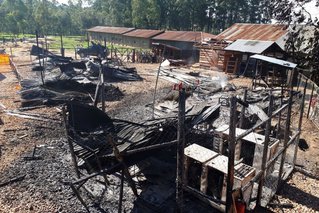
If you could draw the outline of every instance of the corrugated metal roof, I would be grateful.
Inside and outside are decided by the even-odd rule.
[[[91,32],[98,32],[102,33],[119,34],[123,34],[131,31],[135,29],[135,28],[116,27],[102,26],[97,26],[92,28],[91,28],[86,31]]]
[[[186,31],[165,31],[165,32],[153,38],[155,40],[163,40],[176,41],[195,42],[200,42],[206,39],[207,38],[215,38],[216,36],[212,34],[202,32]]]
[[[130,32],[123,34],[126,36],[133,37],[146,38],[150,38],[155,36],[164,32],[165,31],[157,30],[149,30],[141,29],[138,29],[134,30]]]
[[[225,50],[232,51],[245,52],[250,53],[254,53],[258,54],[262,53],[266,50],[273,45],[277,45],[279,47],[277,43],[273,41],[266,41],[248,40],[239,39],[237,40],[225,48]]]
[[[262,55],[257,55],[257,54],[250,57],[251,58],[252,58],[260,60],[269,62],[275,64],[290,68],[294,68],[298,65],[287,61],[286,61],[275,58],[270,57]]]
[[[234,41],[240,39],[250,40],[271,41],[275,41],[279,39],[284,36],[287,32],[287,28],[286,25],[264,24],[252,24],[240,23],[236,23],[221,33],[215,37],[219,40]]]

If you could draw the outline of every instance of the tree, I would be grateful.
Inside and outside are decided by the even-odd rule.
[[[159,27],[160,9],[158,5],[156,0],[132,0],[132,23],[135,27],[142,28],[157,28]]]
[[[288,52],[292,58],[299,66],[304,68],[313,69],[314,71],[311,76],[315,82],[319,83],[319,23],[318,18],[314,18],[307,10],[304,6],[310,2],[316,2],[315,6],[319,11],[319,1],[309,0],[301,1],[301,0],[293,2],[288,0],[282,1],[277,0],[275,1],[269,1],[267,2],[269,6],[270,14],[273,14],[273,18],[277,20],[277,22],[286,24],[288,28],[288,32],[286,44],[286,48]]]

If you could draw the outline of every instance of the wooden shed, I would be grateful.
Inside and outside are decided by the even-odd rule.
[[[199,61],[199,49],[194,45],[203,41],[208,38],[214,38],[215,36],[211,34],[202,32],[186,31],[165,31],[164,33],[160,34],[159,35],[152,38],[153,43],[156,44],[166,45],[171,47],[175,47],[177,52],[173,52],[171,55],[172,59],[181,59],[186,60],[190,63],[194,63]],[[175,49],[171,48],[169,48],[173,51]]]
[[[87,30],[89,37],[90,40],[94,40],[102,42],[106,41],[106,42],[118,44],[123,44],[124,38],[123,34],[127,33],[134,30],[135,28],[115,27],[101,26],[97,26]]]
[[[247,51],[231,51],[229,48],[227,52],[224,48],[230,45],[238,40],[245,40],[248,42],[262,41],[256,45],[259,47],[267,43],[267,45],[271,44],[272,47],[268,46],[263,52],[259,52],[259,54],[277,54],[277,56],[282,55],[284,48],[285,43],[284,39],[287,33],[287,25],[267,24],[258,24],[240,23],[236,23],[218,35],[214,39],[209,42],[204,43],[198,47],[201,51],[200,58],[200,66],[204,68],[214,69],[218,69],[229,73],[233,73],[246,64],[241,64],[241,62],[245,61],[250,54],[255,52],[253,47]],[[237,42],[236,45],[245,46],[243,43]],[[247,46],[244,48],[248,48]],[[278,50],[274,50],[274,48]]]
[[[152,48],[152,43],[151,38],[160,34],[164,32],[165,31],[159,30],[151,30],[141,29],[138,29],[134,30],[124,34],[123,37],[124,38],[123,43],[126,45],[139,48],[148,49]]]

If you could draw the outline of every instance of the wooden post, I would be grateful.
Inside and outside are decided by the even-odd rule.
[[[138,194],[134,181],[133,181],[127,166],[125,162],[123,157],[119,151],[116,145],[113,140],[113,138],[110,134],[108,137],[108,141],[111,145],[113,147],[113,151],[114,155],[118,162],[122,165],[124,174],[125,175],[132,190],[135,196],[138,196]]]
[[[164,62],[164,53],[166,49],[166,46],[164,46],[164,50],[162,54],[162,61],[161,61],[157,71],[157,75],[156,80],[154,93],[153,98],[153,102],[152,117],[154,118],[155,105],[156,95],[158,82],[159,76],[160,71],[162,62]]]
[[[233,192],[232,194],[233,189],[234,179],[234,163],[235,155],[236,135],[237,114],[237,101],[236,97],[233,96],[231,99],[230,106],[230,123],[229,128],[228,153],[228,168],[227,179],[226,204],[226,213],[230,213],[234,212],[233,197]]]
[[[87,47],[91,46],[88,44],[90,44],[89,33],[87,32],[86,36],[87,34]]]
[[[176,188],[176,192],[177,212],[179,213],[183,212],[183,179],[184,161],[184,157],[185,137],[185,125],[184,127],[185,119],[185,90],[183,87],[179,92],[179,103],[178,118],[178,122],[177,143],[177,169]]]
[[[132,63],[135,63],[135,58],[136,52],[134,48],[132,51]]]
[[[274,98],[271,91],[269,93],[269,98],[268,115],[269,119],[266,124],[265,137],[264,145],[263,150],[262,162],[261,167],[262,174],[260,178],[258,186],[257,203],[259,205],[261,204],[262,190],[263,188],[265,175],[266,171],[265,172],[266,167],[268,152],[268,147],[270,139],[270,133],[271,123],[272,117],[271,117],[273,109],[273,102]]]
[[[301,108],[299,117],[298,130],[299,134],[296,139],[295,148],[293,158],[293,165],[295,166],[296,159],[297,157],[298,147],[300,136],[301,129],[303,117],[304,111],[304,106],[306,94],[307,86],[307,82],[306,80],[306,84],[304,88],[304,91],[302,99]],[[313,86],[314,88],[314,83]],[[313,91],[312,92],[313,94]]]
[[[286,146],[289,140],[290,124],[291,118],[292,104],[292,100],[293,92],[291,89],[290,91],[288,105],[287,112],[287,116],[285,129],[284,134],[284,142],[283,147],[287,147]],[[285,161],[286,149],[285,149],[282,154],[280,163],[279,174],[279,179],[277,188],[279,188],[281,184],[281,180],[283,171],[284,161]]]
[[[105,112],[105,87],[104,76],[104,72],[102,67],[102,63],[100,68],[101,78],[101,97],[102,107],[102,111]]]
[[[36,40],[38,51],[39,66],[41,70],[40,72],[41,76],[41,80],[43,85],[45,84],[44,79],[43,71],[42,68],[43,68],[41,64],[40,54],[39,47],[39,42],[38,37],[39,39],[38,31],[36,31]]]
[[[65,54],[63,44],[63,37],[61,33],[60,37],[61,45],[61,54],[64,58]]]
[[[124,171],[122,168],[121,175],[121,180],[120,189],[119,200],[118,213],[121,213],[122,211],[122,206],[123,196],[124,180]]]
[[[98,79],[99,79],[98,83],[97,84],[95,93],[94,97],[94,101],[93,105],[96,107],[98,103],[98,100],[101,89],[100,86],[101,88],[101,70],[100,70]]]
[[[75,171],[77,178],[80,178],[80,172],[79,172],[76,158],[74,150],[74,147],[72,142],[69,137],[68,132],[69,127],[67,119],[66,111],[65,106],[62,109],[63,119],[64,119],[66,135],[68,143],[69,146],[72,159],[72,161]]]
[[[312,88],[311,95],[309,101],[308,109],[307,114],[307,118],[309,118],[310,111],[311,105],[312,100],[315,87],[315,85],[312,81]],[[305,92],[303,97],[304,99],[305,96]]]
[[[242,140],[238,140],[235,149],[235,159],[236,161],[240,160],[241,150]],[[245,115],[245,110],[246,108],[243,104],[242,107],[240,116],[239,127],[239,128],[243,128]],[[243,102],[246,102],[247,98],[247,89],[245,89],[244,92],[243,98]]]
[[[243,104],[242,107],[240,116],[240,120],[239,127],[242,128],[243,128],[245,114],[245,110],[246,108]],[[247,89],[245,89],[244,92],[243,98],[243,102],[246,102],[247,98]]]
[[[278,140],[279,139],[278,136],[279,133],[280,135],[281,121],[282,112],[280,111],[278,115],[278,121],[277,132],[276,136]],[[283,87],[281,87],[281,91],[280,104],[280,108],[282,107],[283,103],[283,92],[284,94],[283,90],[284,91]]]

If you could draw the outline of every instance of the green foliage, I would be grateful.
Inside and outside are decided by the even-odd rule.
[[[317,12],[319,9],[319,0],[294,1],[282,0],[277,0],[273,1],[267,0],[267,2],[270,12],[273,16],[272,18],[276,19],[279,23],[283,23],[287,24],[288,29],[288,33],[286,43],[286,49],[293,61],[297,63],[299,67],[305,68],[313,71],[310,76],[315,83],[319,83],[319,19],[311,16],[311,14],[306,10],[311,8],[305,8],[305,4],[312,1],[316,2],[315,9]]]
[[[83,35],[86,29],[99,25],[133,27],[151,29],[190,30],[213,32],[217,32],[228,27],[235,22],[246,22],[261,23],[267,21],[263,14],[267,5],[263,4],[264,0],[158,0],[69,0],[67,4],[59,4],[57,0],[0,0],[0,15],[4,19],[0,23],[0,27],[1,31],[14,34],[23,33],[35,33],[36,29],[42,35],[54,35],[58,34],[69,35]]]

